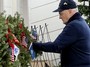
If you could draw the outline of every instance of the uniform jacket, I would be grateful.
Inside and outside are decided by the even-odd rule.
[[[56,39],[54,42],[40,43],[33,43],[33,47],[35,51],[36,49],[39,50],[47,52],[51,52],[60,53],[61,55],[61,66],[64,67],[90,67],[90,29],[89,27],[83,18],[81,18],[81,16],[78,12],[74,14],[69,20],[63,30],[60,34]]]

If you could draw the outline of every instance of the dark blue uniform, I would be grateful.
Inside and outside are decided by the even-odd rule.
[[[84,19],[82,19],[80,14],[78,13],[75,14],[70,18],[62,32],[56,39],[54,42],[42,43],[33,43],[33,48],[39,50],[47,52],[51,52],[60,53],[61,55],[61,63],[62,67],[90,67],[90,29],[88,25],[87,24]]]

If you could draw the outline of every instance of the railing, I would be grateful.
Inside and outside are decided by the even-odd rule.
[[[60,54],[52,53],[43,52],[43,54],[42,55],[37,57],[35,60],[31,61],[31,63],[30,67],[60,67]],[[33,35],[37,37],[37,39],[38,42],[43,42],[44,44],[45,40],[44,33],[45,33],[46,36],[47,34],[47,39],[49,43],[51,40],[47,26],[46,22],[45,25],[44,29],[43,30],[41,25],[39,26],[39,30],[37,32],[37,28],[34,24],[34,26],[31,26],[31,32],[34,32],[35,35]],[[41,35],[41,41],[39,38]],[[46,30],[46,34],[44,31]]]

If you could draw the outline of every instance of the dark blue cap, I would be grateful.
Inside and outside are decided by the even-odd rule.
[[[72,9],[77,7],[76,3],[72,0],[61,0],[61,3],[60,1],[58,9],[57,9],[52,12],[62,12],[63,10]]]

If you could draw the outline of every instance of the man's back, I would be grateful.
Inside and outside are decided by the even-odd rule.
[[[72,26],[73,27],[71,31],[67,31],[69,32],[67,33],[72,32],[72,35],[75,34],[76,34],[77,39],[75,39],[77,40],[73,42],[63,49],[62,48],[61,57],[61,61],[62,67],[90,67],[90,30],[88,26],[84,20],[76,13],[72,18],[70,18],[69,22],[64,29],[68,30],[66,29],[70,26]],[[74,30],[77,32],[73,32]],[[68,33],[67,35],[69,36]],[[73,37],[72,40],[74,39]],[[64,31],[63,33],[65,33]],[[69,39],[68,41],[70,41]]]

